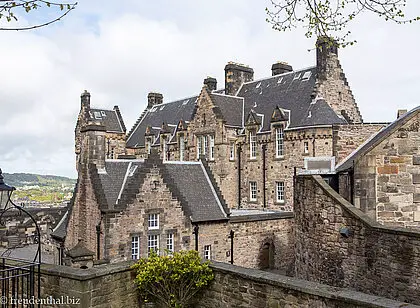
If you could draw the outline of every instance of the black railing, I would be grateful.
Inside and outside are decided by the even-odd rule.
[[[0,258],[0,276],[1,294],[0,303],[1,307],[40,307],[36,300],[40,298],[39,290],[40,276],[39,277],[40,268],[40,264],[38,263],[20,259],[8,258],[2,257],[4,258]]]

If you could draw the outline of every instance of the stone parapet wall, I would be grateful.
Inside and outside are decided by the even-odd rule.
[[[65,302],[68,297],[72,302],[79,300],[77,304],[60,304],[59,307],[127,307],[139,307],[139,303],[138,296],[135,284],[133,283],[134,275],[130,268],[132,261],[113,264],[103,265],[96,268],[86,269],[77,269],[65,266],[51,265],[42,265],[41,272],[41,298],[46,298],[51,296],[54,299],[61,299],[62,295]],[[43,307],[48,307],[48,305],[43,305]]]
[[[382,226],[374,221],[339,195],[319,176],[300,176],[295,179],[295,268],[296,277],[328,284],[339,287],[345,287],[368,293],[391,298],[416,304],[420,304],[420,237],[420,232],[399,228],[393,228]]]

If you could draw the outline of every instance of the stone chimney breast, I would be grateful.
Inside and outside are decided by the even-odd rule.
[[[215,91],[217,88],[217,82],[216,78],[210,77],[208,77],[204,79],[204,84],[207,85],[208,89],[211,91]]]
[[[149,109],[153,107],[155,105],[162,104],[163,102],[163,95],[161,93],[151,92],[148,95],[148,104],[147,108]]]
[[[254,73],[253,69],[245,65],[232,62],[229,62],[225,67],[225,94],[230,95],[235,95],[243,83],[253,81]]]
[[[292,72],[293,70],[292,66],[285,62],[276,62],[278,63],[274,63],[271,68],[272,72],[272,76],[279,75],[288,72]]]
[[[81,104],[83,109],[83,107],[89,109],[90,109],[90,96],[91,96],[89,92],[87,90],[83,90],[85,91],[81,94]]]

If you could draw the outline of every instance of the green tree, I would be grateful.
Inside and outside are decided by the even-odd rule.
[[[271,0],[271,7],[265,8],[268,15],[267,20],[275,30],[286,31],[298,26],[303,26],[306,30],[305,36],[310,37],[314,36],[333,37],[339,45],[343,47],[354,44],[357,41],[349,39],[350,32],[346,28],[358,15],[364,12],[369,12],[375,14],[387,21],[391,21],[400,24],[411,23],[420,19],[420,17],[407,18],[404,11],[407,0]]]
[[[136,276],[135,281],[140,292],[141,299],[146,302],[151,301],[166,307],[172,307],[181,308],[188,307],[195,295],[212,281],[214,277],[208,262],[203,263],[197,251],[182,251],[180,252],[175,252],[165,256],[159,256],[153,252],[148,258],[140,259],[133,267],[136,271]]]
[[[38,28],[43,27],[58,21],[64,17],[71,11],[76,8],[77,2],[73,3],[63,2],[53,2],[42,0],[15,0],[17,1],[0,0],[0,20],[4,19],[8,21],[11,25],[10,27],[1,27],[0,25],[0,30],[29,30]],[[28,13],[40,9],[49,9],[54,10],[58,12],[56,16],[44,22],[27,26],[13,26],[12,23],[18,21],[17,13],[24,12]]]

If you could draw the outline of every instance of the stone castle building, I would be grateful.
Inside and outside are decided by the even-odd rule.
[[[149,93],[147,106],[127,135],[118,106],[113,110],[91,109],[90,94],[86,92],[81,95],[81,109],[75,130],[78,182],[68,213],[52,234],[58,245],[68,250],[81,243],[99,259],[107,259],[114,262],[144,256],[152,249],[161,251],[198,248],[204,257],[229,263],[233,254],[235,264],[251,267],[273,267],[288,271],[293,261],[293,225],[294,177],[296,170],[304,168],[307,173],[335,174],[335,167],[338,162],[339,176],[326,176],[330,184],[358,207],[383,223],[403,222],[407,226],[415,225],[417,205],[407,201],[403,220],[397,210],[389,210],[400,196],[386,194],[398,192],[388,190],[404,175],[391,176],[389,172],[374,182],[375,172],[366,173],[363,162],[355,163],[358,153],[366,153],[366,144],[377,138],[389,138],[382,132],[391,130],[383,123],[364,123],[338,58],[337,47],[322,38],[317,43],[316,66],[294,71],[290,65],[280,62],[272,65],[272,76],[253,81],[253,69],[240,64],[230,63],[226,64],[224,89],[217,89],[217,80],[207,77],[199,95],[165,103],[161,93]],[[392,165],[407,162],[412,157],[400,158],[401,150],[387,156],[376,170],[397,170]],[[417,200],[416,176],[412,175],[412,181],[400,191]],[[413,167],[404,169],[400,164],[398,171],[413,174],[418,156],[414,146],[408,150],[412,154]],[[379,214],[383,208],[388,214]]]

